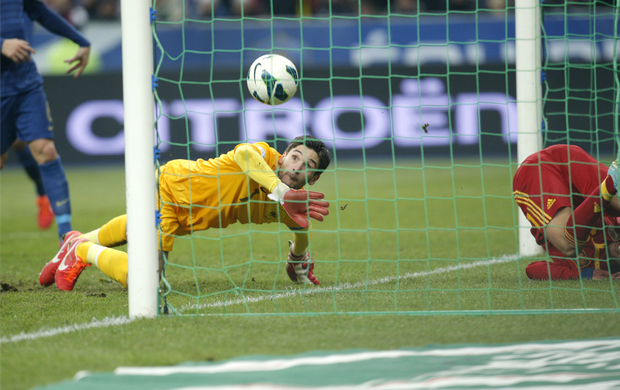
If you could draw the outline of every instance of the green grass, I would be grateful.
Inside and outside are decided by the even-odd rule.
[[[169,305],[184,316],[165,317],[23,341],[1,344],[1,389],[25,389],[71,378],[78,370],[109,371],[121,365],[165,365],[191,361],[219,360],[252,354],[281,355],[316,350],[338,351],[354,348],[384,349],[458,343],[506,343],[553,339],[558,340],[619,336],[619,283],[586,281],[530,282],[523,272],[530,259],[515,259],[494,263],[477,263],[517,253],[516,212],[510,189],[514,167],[503,160],[464,161],[453,167],[448,160],[425,159],[425,164],[399,160],[396,166],[384,161],[369,161],[365,167],[345,162],[333,166],[338,170],[325,173],[314,189],[325,192],[332,205],[325,223],[314,223],[312,250],[321,287],[304,289],[289,282],[283,267],[290,233],[277,226],[234,225],[225,230],[202,232],[176,241],[165,275],[172,289],[166,292]],[[54,254],[58,246],[54,229],[40,232],[36,227],[33,187],[21,170],[7,169],[0,175],[1,337],[128,315],[126,290],[93,267],[84,271],[73,293],[61,293],[53,287],[43,289],[36,281],[41,268]],[[123,168],[68,168],[72,197],[74,228],[87,232],[126,211]]]

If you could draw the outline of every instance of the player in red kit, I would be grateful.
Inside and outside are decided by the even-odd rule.
[[[620,206],[616,194],[620,171],[615,162],[608,169],[578,146],[556,145],[544,149],[529,156],[518,169],[513,180],[513,192],[515,200],[532,226],[531,233],[554,262],[540,261],[529,264],[525,271],[529,278],[541,280],[558,279],[608,279],[610,275],[614,279],[620,279]]]

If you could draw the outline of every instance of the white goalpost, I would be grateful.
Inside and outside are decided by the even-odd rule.
[[[125,159],[127,216],[129,314],[130,318],[143,317],[155,317],[157,313],[157,291],[159,282],[158,267],[157,235],[155,220],[156,200],[154,158],[154,102],[152,88],[153,62],[153,41],[150,23],[150,0],[121,0],[123,90],[124,110]]]
[[[540,20],[541,14],[539,0],[516,0],[515,7],[516,67],[516,87],[518,131],[517,152],[519,165],[523,162],[526,157],[542,149],[542,136],[541,132],[542,122],[541,49],[541,29]],[[537,245],[530,233],[530,223],[523,214],[519,211],[519,255],[525,257],[538,255],[542,253],[541,247]]]

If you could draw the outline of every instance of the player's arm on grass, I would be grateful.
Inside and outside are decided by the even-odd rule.
[[[314,191],[298,190],[292,189],[280,180],[276,174],[251,144],[242,144],[236,148],[234,158],[235,161],[239,166],[250,178],[269,190],[269,198],[282,204],[285,210],[290,217],[303,228],[308,228],[309,224],[308,217],[321,221],[323,220],[323,216],[328,214],[328,202],[322,201],[324,194]]]
[[[548,240],[567,257],[574,258],[588,242],[592,228],[600,225],[602,215],[601,210],[609,210],[613,208],[615,201],[617,204],[617,191],[613,176],[610,175],[605,178],[602,183],[591,192],[574,210],[569,207],[565,207],[558,210],[546,228],[546,232]],[[612,167],[615,167],[615,162],[610,168],[609,172],[613,172]]]
[[[59,15],[45,6],[40,0],[24,0],[24,9],[31,20],[35,20],[43,26],[47,30],[57,35],[67,38],[79,45],[76,55],[72,58],[65,60],[66,63],[71,64],[76,63],[66,72],[69,74],[76,70],[75,77],[79,77],[81,75],[88,63],[91,44],[80,32]]]
[[[578,254],[574,243],[570,242],[566,237],[566,225],[571,215],[572,210],[568,206],[558,210],[545,229],[545,233],[549,242],[550,242],[567,257],[574,258]]]

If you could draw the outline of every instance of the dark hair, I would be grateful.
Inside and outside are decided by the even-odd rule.
[[[316,169],[317,175],[322,173],[329,165],[331,161],[330,152],[322,141],[312,136],[306,135],[302,136],[299,136],[293,139],[288,146],[285,152],[286,153],[300,145],[304,145],[308,148],[316,152],[319,158],[319,163]]]

